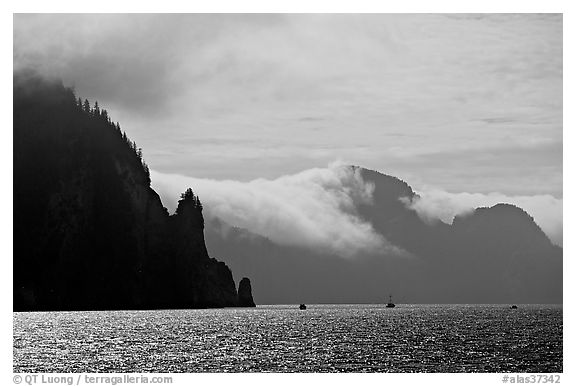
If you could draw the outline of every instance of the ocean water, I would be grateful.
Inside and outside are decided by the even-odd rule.
[[[284,306],[260,306],[255,309],[166,310],[154,311],[35,312],[13,314],[13,368],[15,372],[563,372],[562,305],[520,305],[516,311],[504,305],[399,305],[391,310],[379,305],[309,305],[307,310],[300,311],[296,305]]]

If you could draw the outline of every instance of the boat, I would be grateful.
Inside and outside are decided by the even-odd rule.
[[[513,305],[509,308],[512,309],[517,309],[518,308],[517,305]]]
[[[390,294],[389,299],[389,301],[386,306],[386,308],[391,308],[395,307],[395,305],[392,301],[392,298]]]
[[[305,304],[300,304],[299,309],[302,310],[306,310],[306,308],[307,308]]]

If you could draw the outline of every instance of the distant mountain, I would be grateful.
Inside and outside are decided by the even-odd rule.
[[[374,185],[373,199],[371,203],[356,203],[357,213],[388,241],[407,253],[395,254],[388,251],[348,259],[302,248],[278,245],[245,229],[234,228],[217,218],[207,221],[206,240],[211,254],[223,260],[238,274],[253,277],[254,297],[261,303],[330,303],[385,302],[389,293],[393,293],[396,302],[427,303],[562,303],[562,249],[554,245],[525,211],[512,205],[501,204],[488,208],[479,208],[467,215],[456,217],[452,224],[424,221],[407,204],[418,197],[409,185],[397,178],[366,169],[350,166],[359,169],[363,180]]]
[[[72,90],[66,88],[59,82],[45,80],[29,72],[19,72],[14,78],[14,310],[72,310],[217,307],[238,305],[237,293],[230,269],[223,263],[209,257],[204,243],[202,205],[191,189],[186,191],[179,202],[176,214],[169,216],[158,195],[151,187],[148,167],[142,157],[142,152],[109,117],[106,111],[76,98]]]

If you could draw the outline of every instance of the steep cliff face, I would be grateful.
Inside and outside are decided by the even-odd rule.
[[[250,280],[248,278],[244,278],[239,282],[238,293],[238,307],[256,307],[252,296],[252,292]]]
[[[419,255],[424,255],[431,259],[443,254],[445,246],[449,243],[449,225],[442,223],[438,223],[431,226],[422,221],[416,212],[407,209],[405,202],[413,199],[417,196],[409,185],[400,179],[371,170],[360,168],[361,174],[365,182],[369,183],[374,185],[373,199],[371,204],[360,204],[358,210],[360,215],[367,221],[372,224],[377,231],[393,244],[405,248],[410,252]]]
[[[184,293],[189,294],[193,303],[206,307],[221,305],[228,306],[235,306],[237,302],[237,295],[231,272],[225,264],[209,257],[206,248],[204,238],[204,220],[202,214],[202,207],[198,198],[193,193],[189,188],[181,197],[175,215],[170,218],[171,245],[174,247],[173,254],[180,267],[185,271],[181,272],[185,285]]]
[[[182,199],[177,214],[171,217],[150,185],[148,169],[142,158],[141,152],[109,118],[106,112],[76,99],[73,92],[54,81],[47,81],[29,73],[19,73],[14,76],[14,310],[49,310],[209,307],[232,306],[236,304],[237,295],[231,273],[226,265],[209,257],[204,244],[202,208],[189,203],[199,201],[193,194]]]

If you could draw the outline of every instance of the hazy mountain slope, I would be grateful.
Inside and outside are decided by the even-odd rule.
[[[44,80],[31,73],[22,72],[14,75],[14,310],[46,310],[206,307],[235,305],[237,295],[231,272],[225,264],[209,257],[204,244],[202,210],[192,193],[180,200],[177,215],[169,216],[155,191],[151,189],[147,166],[142,159],[141,152],[121,131],[119,126],[111,123],[105,111],[78,102],[72,91],[63,87],[61,83]]]
[[[248,276],[254,279],[252,287],[255,301],[259,304],[316,303],[353,303],[380,302],[386,300],[390,292],[400,295],[402,299],[415,298],[420,295],[412,283],[403,279],[409,276],[422,281],[426,280],[426,274],[420,261],[414,258],[391,258],[383,259],[377,256],[363,256],[352,260],[321,253],[316,253],[304,248],[277,245],[265,238],[251,233],[247,230],[231,227],[217,219],[207,222],[206,231],[206,243],[211,255],[216,256],[230,266],[236,277]],[[437,296],[429,296],[431,292],[421,297],[421,301],[433,301]]]
[[[390,252],[347,259],[318,251],[279,245],[246,230],[231,227],[218,220],[208,222],[206,231],[207,245],[211,253],[229,264],[235,273],[255,277],[254,296],[258,303],[297,303],[301,301],[329,303],[354,302],[384,302],[389,292],[393,292],[397,301],[441,303],[562,303],[562,249],[553,245],[528,214],[512,205],[497,205],[491,208],[481,208],[466,216],[457,217],[452,226],[441,222],[431,223],[423,221],[416,212],[407,207],[406,202],[414,198],[415,194],[408,184],[396,178],[361,168],[363,180],[374,185],[373,202],[369,204],[357,203],[357,211],[361,217],[372,224],[375,230],[393,244],[407,252],[396,256]]]
[[[454,269],[463,278],[467,280],[466,285],[472,287],[482,287],[485,296],[490,295],[492,299],[500,296],[511,299],[521,298],[523,302],[531,302],[562,303],[562,248],[555,246],[527,213],[518,207],[506,204],[499,204],[489,208],[479,208],[469,215],[456,217],[452,226],[451,261],[446,262],[453,265]]]

